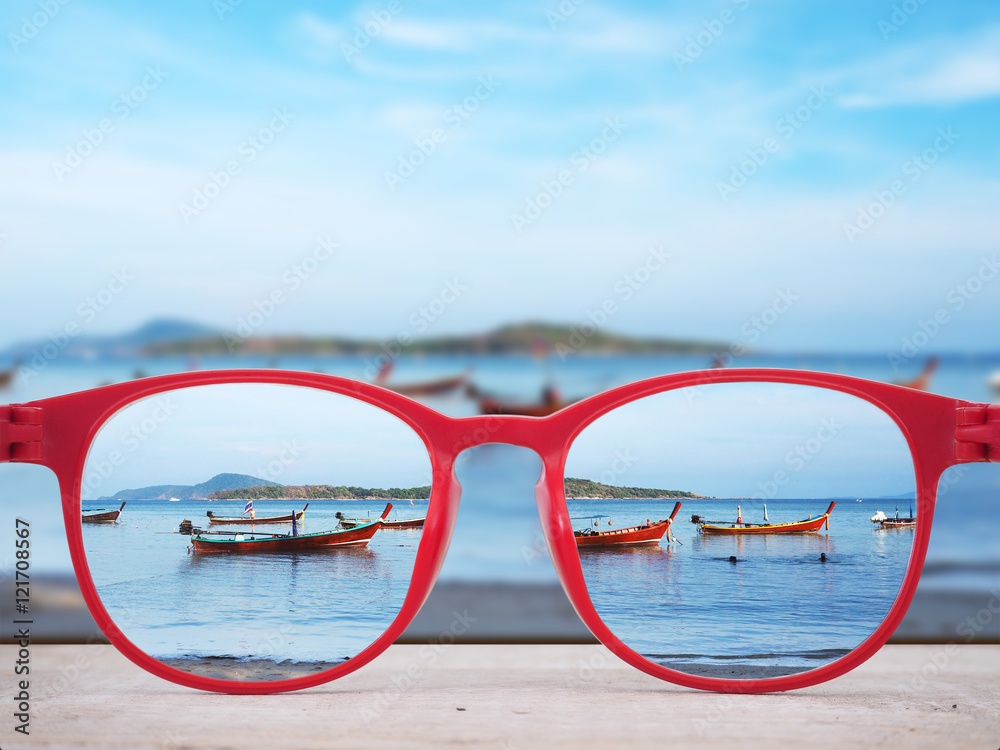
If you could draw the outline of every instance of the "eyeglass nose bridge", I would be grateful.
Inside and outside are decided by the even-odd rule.
[[[569,436],[568,423],[561,412],[549,417],[530,417],[515,415],[482,415],[449,419],[447,423],[447,438],[436,445],[437,456],[452,464],[461,453],[471,448],[489,444],[504,444],[529,449],[540,456],[544,464],[551,466],[565,453]]]

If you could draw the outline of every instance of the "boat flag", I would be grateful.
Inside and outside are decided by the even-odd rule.
[[[245,514],[250,513],[253,511],[252,498],[247,501],[247,502],[244,510],[242,514],[243,515],[247,515]]]

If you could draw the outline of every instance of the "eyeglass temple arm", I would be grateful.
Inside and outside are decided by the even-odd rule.
[[[37,460],[42,458],[42,408],[11,405],[0,405],[0,462]]]
[[[956,460],[961,463],[970,462],[1000,462],[1000,404],[982,405],[957,407],[955,432],[956,444]]]

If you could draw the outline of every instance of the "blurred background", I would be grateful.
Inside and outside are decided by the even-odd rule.
[[[482,8],[430,2],[260,4],[233,0],[180,1],[160,8],[112,2],[10,1],[0,12],[6,45],[0,55],[0,265],[4,286],[0,352],[0,403],[15,403],[143,376],[193,369],[267,367],[321,371],[396,386],[451,414],[546,411],[611,386],[654,375],[713,366],[781,366],[859,375],[982,402],[1000,398],[1000,265],[996,125],[1000,111],[1000,7],[991,2],[789,2],[748,0],[702,3],[509,2]],[[485,613],[470,639],[585,640],[587,636],[560,595],[540,534],[532,496],[538,459],[517,449],[488,446],[470,452],[462,467],[463,511],[441,583],[410,635],[440,634],[463,601]],[[944,478],[925,577],[898,640],[966,640],[967,618],[988,613],[974,638],[996,642],[1000,570],[1000,475],[994,465],[953,468]],[[84,639],[93,632],[72,577],[54,478],[36,466],[0,465],[0,523],[12,531],[15,515],[32,522],[36,603],[54,614],[36,629],[54,639]],[[12,532],[0,566],[7,587],[13,562]]]

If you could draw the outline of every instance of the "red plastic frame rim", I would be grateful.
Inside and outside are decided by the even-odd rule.
[[[756,693],[797,689],[830,680],[860,665],[882,646],[901,621],[916,589],[929,541],[937,485],[943,471],[956,463],[955,409],[981,405],[848,376],[781,369],[720,369],[665,375],[617,387],[575,403],[548,417],[499,416],[449,417],[401,395],[373,385],[334,376],[293,371],[261,370],[204,371],[154,377],[36,401],[19,406],[40,408],[44,417],[41,450],[17,460],[49,467],[58,478],[71,557],[86,603],[102,631],[123,655],[151,673],[184,686],[225,693],[258,694],[298,690],[334,680],[366,665],[401,635],[423,604],[442,565],[457,515],[461,491],[453,472],[456,457],[467,448],[488,443],[507,443],[531,449],[542,458],[543,470],[535,489],[542,528],[555,569],[577,613],[595,636],[620,659],[653,676],[689,688],[722,692]],[[600,619],[588,595],[564,497],[563,472],[572,440],[590,423],[622,404],[669,390],[716,383],[765,382],[813,386],[847,393],[870,402],[894,419],[909,445],[916,474],[918,522],[905,580],[884,622],[862,643],[840,659],[810,671],[764,679],[734,680],[690,675],[655,664],[623,644]],[[138,649],[113,623],[97,594],[84,554],[80,517],[83,471],[90,445],[102,425],[119,410],[137,400],[180,388],[233,383],[268,383],[315,388],[356,398],[385,410],[410,426],[426,446],[433,471],[432,492],[410,586],[399,613],[382,635],[359,655],[324,672],[296,678],[263,682],[231,681],[197,675],[166,666]]]

